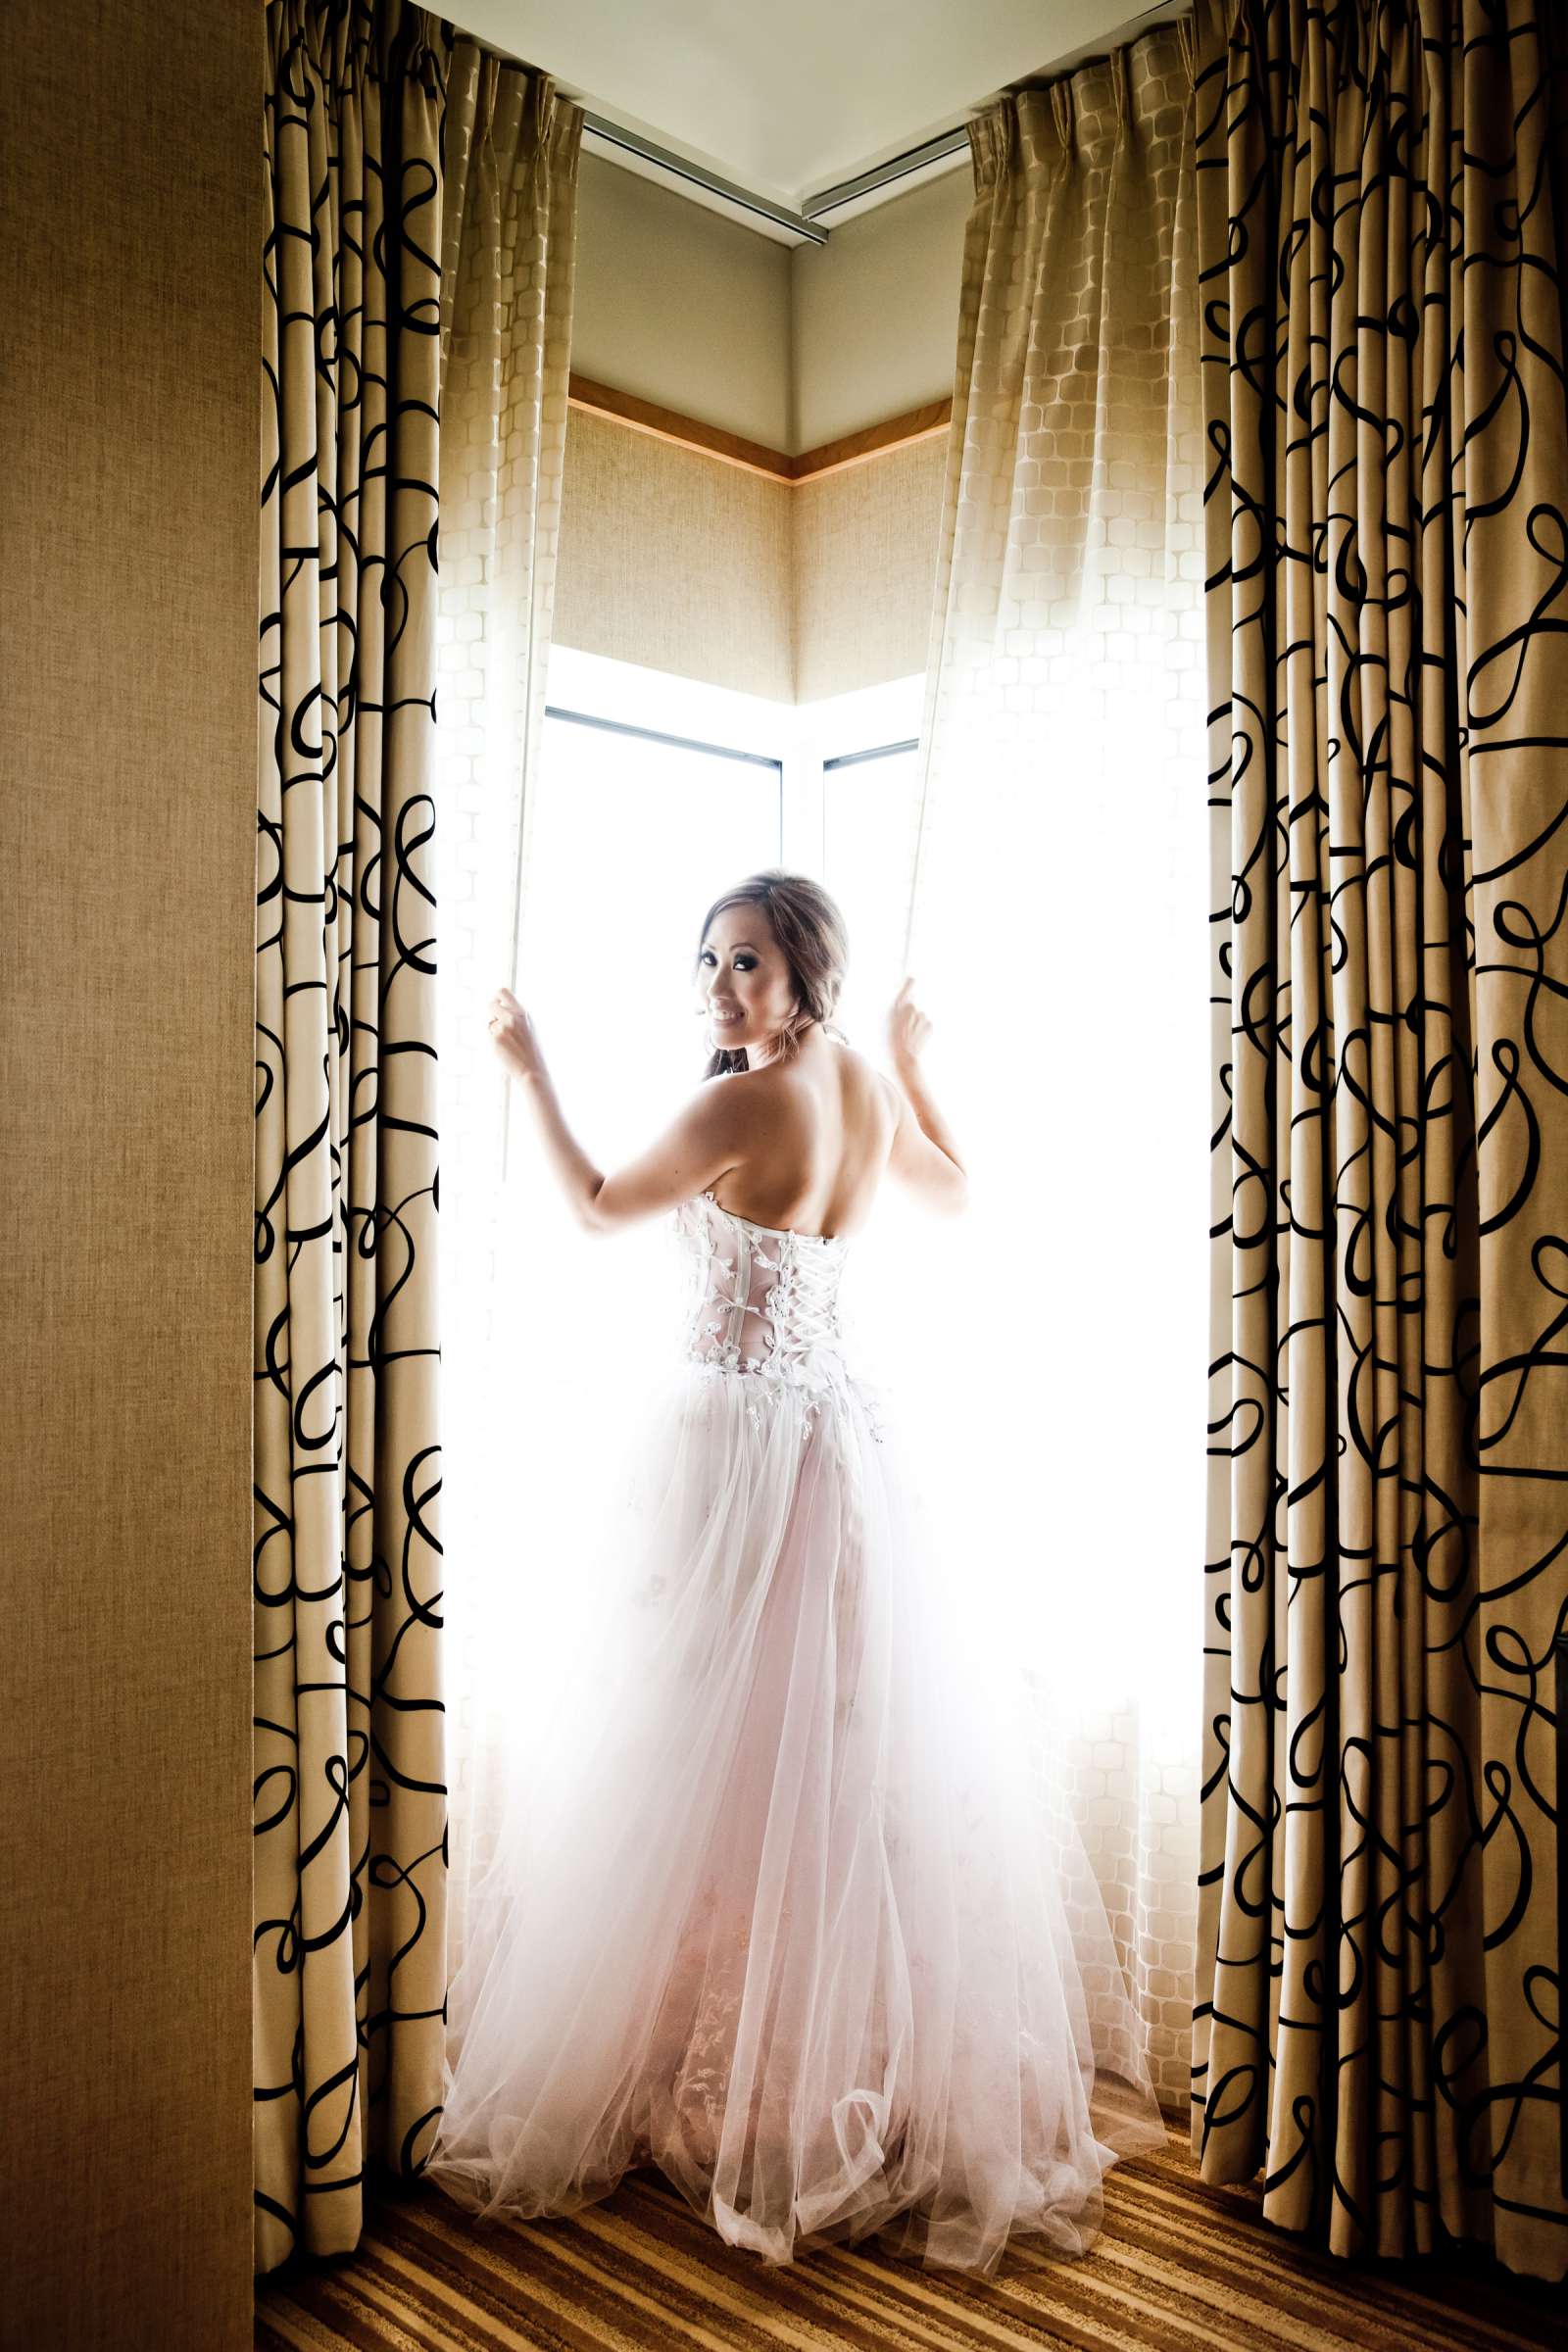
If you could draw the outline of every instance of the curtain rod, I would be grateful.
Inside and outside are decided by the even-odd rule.
[[[799,213],[725,178],[597,113],[584,110],[584,131],[750,211],[818,246],[827,243],[829,231],[819,224],[819,217],[957,153],[968,151],[969,137],[966,121],[843,182],[836,183],[808,199],[806,211]]]
[[[801,214],[722,176],[596,113],[584,109],[584,135],[593,135],[768,220],[816,246],[827,243],[827,231]]]
[[[808,216],[812,219],[908,175],[936,162],[968,149],[969,135],[966,121],[847,180],[834,184],[806,200]]]

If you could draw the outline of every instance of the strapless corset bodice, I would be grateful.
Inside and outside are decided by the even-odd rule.
[[[844,1371],[839,1312],[840,1284],[850,1238],[808,1235],[761,1226],[725,1209],[707,1192],[681,1203],[675,1212],[676,1228],[690,1250],[693,1280],[686,1351],[700,1363],[808,1387],[833,1383]]]

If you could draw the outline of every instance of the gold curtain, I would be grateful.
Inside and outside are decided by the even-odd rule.
[[[1554,2278],[1566,2266],[1553,1641],[1568,1607],[1568,425],[1563,391],[1562,84],[1548,58],[1550,0],[1233,0],[1200,10],[1197,137],[1206,429],[1216,1054],[1209,1673],[1194,2134],[1209,2180],[1266,2173],[1265,2213],[1343,2251],[1424,2251],[1444,2232],[1491,2242],[1508,2266]]]
[[[447,996],[473,988],[466,904],[440,914],[459,951],[436,995],[437,859],[449,837],[474,845],[476,785],[460,792],[452,758],[474,760],[473,728],[518,706],[489,647],[529,667],[538,658],[535,527],[553,556],[564,409],[568,269],[547,297],[535,224],[561,159],[569,198],[579,115],[556,108],[548,81],[481,51],[439,18],[390,0],[270,0],[268,23],[259,792],[256,1356],[255,1979],[257,2269],[357,2243],[370,2170],[416,2174],[441,2109],[448,1899],[440,1355],[445,1280],[438,1250],[438,1035],[453,1019]],[[520,792],[520,757],[505,782],[510,807]]]
[[[358,2240],[369,2163],[413,2170],[439,2095],[444,1961],[444,1797],[439,1668],[440,1587],[432,798],[440,161],[447,55],[439,21],[417,10],[276,0],[268,8],[257,1037],[255,1548],[255,1987],[257,2269],[270,2269],[293,2249],[344,2251]]]
[[[441,578],[438,603],[438,769],[442,807],[451,816],[440,858],[445,940],[441,1001],[442,1133],[462,1131],[454,1175],[474,1178],[493,1158],[505,1090],[485,1024],[490,996],[513,977],[513,941],[524,920],[533,794],[543,718],[564,479],[582,110],[561,97],[551,79],[457,38],[449,84],[441,301]],[[447,1219],[449,1249],[472,1230],[472,1216]]]
[[[1138,1997],[1145,2054],[1163,2104],[1187,2116],[1198,1835],[1199,1590],[1203,1540],[1203,1336],[1208,1289],[1202,514],[1190,25],[1175,24],[988,108],[970,126],[975,184],[963,258],[956,382],[927,681],[922,801],[914,838],[889,847],[911,874],[906,961],[934,1023],[929,1061],[972,1176],[962,1233],[918,1236],[922,1282],[984,1290],[983,1380],[955,1384],[925,1459],[976,1564],[1004,1560],[1014,1631],[1036,1680],[1046,1791],[1072,1808]]]

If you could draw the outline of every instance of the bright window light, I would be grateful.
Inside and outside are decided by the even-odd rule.
[[[1170,1660],[1197,1650],[1188,1573],[1201,1556],[1202,1383],[1206,1296],[1206,1007],[1197,999],[1165,1092],[1186,1104],[1184,1159],[1155,1166],[1126,1144],[1136,1110],[1119,1094],[1096,1114],[1108,1156],[1098,1174],[1071,1160],[1082,1106],[1104,1082],[1097,1042],[1121,1020],[1109,968],[1093,966],[1100,1006],[1070,1084],[1059,1064],[1075,1033],[1049,948],[1059,914],[1042,902],[1046,936],[988,942],[997,1016],[977,1018],[959,984],[966,939],[934,942],[915,993],[934,1020],[930,1083],[962,1141],[981,1142],[990,1102],[1014,1104],[992,1199],[976,1221],[934,1219],[889,1188],[846,1276],[847,1339],[862,1373],[889,1384],[927,1486],[932,1527],[983,1617],[1050,1682],[1104,1708],[1142,1701],[1185,1724],[1193,1693]],[[530,823],[524,916],[513,985],[536,1023],[572,1132],[598,1165],[610,1169],[643,1150],[701,1082],[708,1055],[692,970],[702,913],[722,889],[776,864],[820,878],[844,910],[853,953],[839,1021],[852,1045],[885,1067],[884,1017],[900,983],[918,795],[921,676],[811,707],[781,706],[556,647]],[[590,1598],[577,1530],[583,1507],[617,1462],[641,1384],[677,1343],[681,1262],[665,1219],[592,1239],[575,1228],[519,1102],[513,1099],[493,1281],[445,1301],[452,1410],[468,1415],[449,1464],[462,1544],[469,1663],[485,1648],[503,1659],[514,1734]],[[1140,1187],[1124,1208],[1148,1254],[1124,1267],[1089,1264],[1073,1249],[1077,1186],[1114,1187],[1117,1167]],[[1169,882],[1132,877],[1125,843],[1092,839],[1096,811],[1080,806],[1070,872],[1116,854],[1126,882],[1180,920]],[[1139,1415],[1146,1496],[1125,1494],[1127,1403]],[[445,1159],[492,1147],[483,1122],[444,1137]],[[1127,1348],[1137,1316],[1141,1374],[1129,1398]],[[1157,1495],[1183,1525],[1151,1524],[1144,1503]],[[995,1285],[976,1289],[977,1253]],[[1157,1273],[1170,1312],[1151,1301]]]

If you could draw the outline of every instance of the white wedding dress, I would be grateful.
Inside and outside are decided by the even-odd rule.
[[[928,2264],[993,2271],[1010,2237],[1076,2255],[1099,2229],[1104,2169],[1164,2139],[1121,1966],[1078,1835],[1039,1797],[1005,1658],[983,1653],[965,1614],[967,1563],[939,1549],[897,1431],[847,1357],[838,1302],[850,1240],[762,1228],[700,1195],[673,1212],[692,1290],[663,1389],[642,1394],[637,1427],[615,1432],[588,1559],[563,1568],[598,1578],[591,1637],[562,1673],[558,1738],[571,1753],[553,1805],[502,1839],[477,1889],[451,1989],[445,2102],[425,2174],[475,2215],[559,2216],[611,2193],[629,2167],[655,2164],[727,2241],[782,2263],[814,2241],[865,2237]]]

